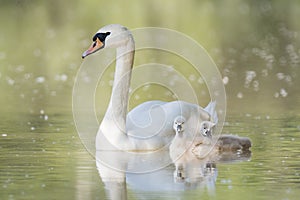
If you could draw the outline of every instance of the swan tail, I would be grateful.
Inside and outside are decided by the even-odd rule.
[[[218,118],[216,110],[216,101],[212,101],[203,109],[210,114],[212,120],[216,125],[218,122]]]

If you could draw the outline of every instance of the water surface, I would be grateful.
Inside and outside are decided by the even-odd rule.
[[[50,114],[45,121],[45,114],[29,115],[23,113],[22,120],[15,116],[7,118],[2,118],[0,148],[0,169],[1,199],[100,199],[111,197],[111,191],[126,191],[127,199],[169,199],[173,198],[182,199],[210,198],[223,199],[297,199],[300,194],[300,172],[299,168],[300,158],[299,146],[300,142],[300,136],[299,115],[290,113],[286,115],[281,114],[277,115],[253,114],[233,114],[228,117],[223,133],[230,133],[250,137],[253,143],[251,157],[240,161],[226,161],[217,163],[214,167],[214,175],[209,179],[201,178],[189,179],[191,183],[174,182],[173,174],[175,169],[173,163],[160,171],[138,175],[127,173],[126,178],[127,182],[117,185],[104,183],[99,176],[95,160],[85,149],[81,143],[75,130],[71,114]]]

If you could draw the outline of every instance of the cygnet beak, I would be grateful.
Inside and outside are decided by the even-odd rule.
[[[183,130],[183,128],[181,124],[178,124],[176,128],[177,132],[182,132]]]

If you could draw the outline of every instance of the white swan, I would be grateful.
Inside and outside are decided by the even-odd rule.
[[[155,150],[164,147],[174,136],[174,132],[172,127],[174,118],[179,115],[184,116],[187,121],[193,125],[195,130],[203,120],[210,121],[211,117],[215,113],[210,113],[216,104],[212,103],[207,106],[206,110],[197,105],[181,101],[166,102],[158,101],[149,101],[141,104],[132,110],[127,115],[128,97],[135,48],[133,36],[127,28],[117,24],[111,24],[100,29],[93,38],[93,42],[90,48],[82,54],[83,58],[103,48],[116,48],[117,58],[114,80],[110,102],[97,134],[96,141],[96,147],[98,150],[102,148],[105,149],[110,147],[103,147],[105,139],[117,149],[130,150]]]

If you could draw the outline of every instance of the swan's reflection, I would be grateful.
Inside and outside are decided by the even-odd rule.
[[[105,186],[107,196],[111,199],[127,199],[127,189],[137,192],[140,196],[142,192],[157,192],[178,191],[173,193],[168,193],[168,195],[174,195],[177,199],[180,195],[180,192],[191,189],[206,189],[212,196],[215,192],[215,184],[218,176],[217,163],[230,162],[249,160],[251,156],[251,151],[228,151],[207,156],[206,158],[202,159],[189,160],[185,163],[174,163],[161,168],[156,168],[154,167],[161,166],[156,163],[171,161],[169,154],[169,151],[165,149],[156,154],[149,153],[149,152],[131,153],[119,151],[96,151],[96,162],[100,177]],[[152,162],[153,170],[149,170],[149,166]],[[133,172],[137,168],[137,173]],[[145,171],[142,170],[144,167]]]

